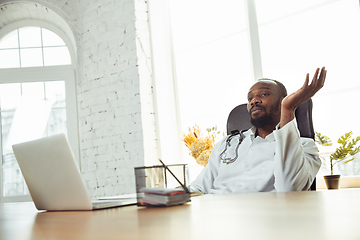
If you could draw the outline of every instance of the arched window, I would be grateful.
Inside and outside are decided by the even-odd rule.
[[[1,58],[0,59],[0,68],[34,67],[44,66],[65,65],[71,64],[71,58],[67,47],[64,41],[55,33],[45,28],[37,27],[23,27],[13,31],[4,36],[0,43]]]
[[[0,188],[2,201],[20,200],[31,198],[12,150],[12,144],[27,141],[60,133],[64,133],[68,138],[78,161],[78,138],[76,104],[75,78],[73,61],[75,58],[64,33],[48,24],[26,25],[26,21],[19,24],[8,26],[0,32],[0,133],[1,183]]]

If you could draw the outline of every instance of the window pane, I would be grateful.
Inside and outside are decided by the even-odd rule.
[[[41,47],[42,42],[41,39],[41,32],[39,27],[27,27],[23,28],[20,28],[19,30],[20,48],[31,47]]]
[[[284,10],[288,15],[285,17],[274,17],[273,12],[262,6],[267,0],[257,0],[258,18],[270,18],[270,14],[275,20],[263,24],[259,30],[264,77],[275,78],[284,82],[289,89],[294,90],[300,87],[305,78],[305,74],[310,71],[314,71],[316,67],[326,66],[332,72],[328,74],[326,85],[322,92],[332,91],[340,88],[354,86],[358,86],[358,81],[354,81],[360,73],[351,71],[359,67],[360,51],[359,41],[360,39],[360,32],[356,30],[360,26],[359,2],[352,0],[346,0],[331,2],[327,2],[327,4],[320,4],[324,1],[318,1],[309,0],[296,2],[304,6],[296,11]],[[283,0],[270,1],[274,9],[283,9]],[[341,85],[339,85],[339,79],[341,79]],[[315,6],[308,7],[310,4]]]
[[[221,131],[225,131],[227,117],[231,110],[238,105],[246,102],[246,96],[251,83],[250,66],[247,37],[245,33],[243,33],[233,37],[224,39],[215,43],[205,45],[180,54],[176,54],[176,66],[178,86],[181,120],[182,127],[184,132],[196,123],[205,130],[205,128],[217,126]],[[241,78],[247,79],[249,81],[240,81]]]
[[[359,155],[356,155],[354,160],[350,162],[345,164],[343,163],[339,163],[337,167],[338,167],[339,171],[340,172],[342,176],[359,176],[360,174],[360,159]],[[329,173],[325,174],[328,175],[328,174]]]
[[[7,168],[3,170],[4,176],[4,183],[8,183],[21,182],[19,181],[23,180],[20,170],[15,168]],[[14,154],[12,157],[15,158]]]
[[[287,17],[272,21],[260,28],[260,38],[263,63],[264,77],[274,78],[282,81],[291,92],[302,86],[306,72],[314,73],[316,67],[326,66],[329,71],[324,88],[314,97],[314,120],[315,130],[336,139],[349,130],[357,131],[357,125],[341,124],[336,123],[344,121],[342,114],[331,114],[333,109],[339,109],[343,112],[352,112],[353,106],[344,104],[339,108],[334,107],[336,103],[351,96],[357,96],[360,92],[360,74],[357,70],[360,63],[360,32],[356,30],[360,28],[359,2],[352,0],[345,0],[320,4],[324,1],[300,1],[305,5],[297,11],[288,12]],[[257,6],[262,16],[274,14],[262,5],[267,0],[257,0]],[[279,8],[285,1],[277,0],[272,2],[274,8]],[[316,5],[309,8],[309,4]],[[348,117],[347,122],[352,120]],[[333,128],[335,124],[339,127]]]
[[[9,138],[11,138],[12,144],[17,142],[26,141],[34,139],[43,137],[46,129],[47,124],[51,110],[52,105],[52,101],[44,99],[44,82],[36,82],[34,83],[26,83],[22,84],[22,99],[21,103],[16,110],[12,127]]]
[[[46,98],[48,99],[52,99],[54,102],[54,107],[58,108],[61,107],[63,107],[62,108],[66,106],[65,99],[65,81],[51,81],[49,82],[45,82],[45,90]]]
[[[260,0],[256,0],[256,7],[258,23],[260,25],[267,24],[271,21],[278,21],[279,19],[288,17],[291,14],[301,14],[301,12],[305,11],[310,8],[319,7],[329,0],[308,0],[298,1],[278,0],[272,1]]]
[[[25,195],[29,195],[29,191],[25,183],[25,181],[21,182],[13,183],[10,183],[4,184],[4,196],[8,196]]]
[[[21,172],[19,168],[5,168],[3,169],[4,183],[4,196],[10,196],[23,195],[27,193],[24,180]]]
[[[222,132],[226,131],[226,121],[231,110],[239,104],[246,102],[246,97],[249,86],[252,82],[251,63],[247,30],[247,25],[244,1],[234,0],[222,1],[220,5],[218,1],[199,0],[195,1],[189,0],[181,1],[171,0],[169,2],[171,26],[176,74],[176,79],[180,116],[181,131],[185,133],[188,129],[196,124],[206,133],[206,128],[217,126],[218,130]],[[183,159],[189,163],[189,180],[191,181],[201,170],[183,144]],[[170,148],[164,143],[162,154],[164,158],[171,155]],[[168,124],[162,119],[167,119],[166,112],[159,112],[159,121],[163,122],[162,126]],[[166,101],[160,102],[159,108],[165,109],[169,108]],[[160,100],[162,96],[158,96]]]
[[[21,84],[19,83],[12,83],[10,84],[0,84],[0,103],[1,111],[3,111],[14,110],[21,99]]]
[[[13,153],[8,153],[10,154],[3,155],[3,164],[2,168],[3,184],[4,189],[3,190],[3,196],[8,196],[23,195],[28,194],[28,191],[24,180],[20,169],[18,166],[16,159]]]
[[[19,54],[19,50],[17,49],[13,49],[9,50],[0,50],[0,68],[13,68],[20,67]]]
[[[2,149],[3,153],[2,164],[3,164],[7,163],[7,167],[11,166],[15,166],[17,165],[16,161],[15,161],[15,165],[12,161],[16,159],[13,158],[11,145],[9,144],[8,143],[10,130],[12,126],[12,123],[14,119],[15,111],[11,111],[9,112],[1,112],[1,122],[2,132],[1,130],[2,138]]]
[[[20,49],[21,59],[21,67],[30,67],[43,66],[42,48],[34,48],[32,49]]]
[[[63,46],[67,45],[65,43],[58,35],[51,31],[47,29],[42,28],[42,34],[43,42],[43,46]]]
[[[222,1],[220,5],[218,1],[198,0],[195,1],[191,0],[176,1],[178,0],[170,0],[169,2],[171,19],[171,25],[174,43],[176,52],[181,51],[221,39],[225,37],[230,37],[234,34],[238,34],[242,30],[246,28],[245,14],[244,9],[244,2],[237,0]]]
[[[1,102],[2,106],[7,106],[6,111],[2,108],[1,115],[2,152],[3,190],[3,196],[11,196],[28,194],[28,190],[22,176],[11,147],[14,143],[24,142],[54,134],[67,132],[67,123],[65,103],[65,85],[64,81],[54,81],[50,82],[37,82],[10,84],[0,84]],[[47,97],[45,100],[45,92]]]
[[[334,146],[319,150],[330,152],[338,148],[337,139],[344,134],[350,131],[354,131],[354,136],[360,136],[356,112],[351,104],[344,104],[343,100],[356,103],[360,92],[360,74],[357,69],[360,64],[360,34],[359,30],[360,26],[359,1],[353,0],[329,1],[319,0],[308,0],[293,2],[281,0],[268,1],[264,0],[256,0],[259,21],[261,25],[259,30],[264,77],[274,78],[284,83],[290,92],[300,88],[308,71],[312,77],[317,67],[327,66],[328,72],[324,88],[313,97],[314,106],[313,113],[314,130],[331,138]],[[338,165],[341,175],[354,174],[360,169],[346,170],[349,163],[344,166]],[[346,117],[342,113],[353,113]],[[330,174],[328,169],[325,174]],[[356,167],[356,162],[352,163]]]
[[[0,49],[13,48],[19,48],[18,39],[18,31],[16,30],[13,31],[3,37],[0,42]]]
[[[173,36],[176,68],[182,131],[185,131],[196,123],[203,129],[217,125],[221,132],[225,130],[227,117],[232,108],[246,101],[246,95],[251,77],[250,59],[244,6],[244,2],[236,0],[225,1],[220,4],[216,1],[176,1],[170,1],[171,27]]]
[[[45,88],[44,86],[44,82],[31,82],[29,83],[22,83],[22,98],[43,100],[45,97],[44,92]]]
[[[64,108],[57,108],[57,106],[55,105],[53,105],[53,109],[51,111],[48,122],[46,135],[53,135],[63,133],[67,133],[67,125],[66,116],[66,109]]]
[[[47,66],[58,65],[62,65],[71,64],[71,61],[70,54],[67,47],[48,47],[44,48],[44,65]]]

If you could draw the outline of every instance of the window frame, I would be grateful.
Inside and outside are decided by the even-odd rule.
[[[67,125],[67,132],[68,140],[80,169],[81,169],[80,161],[79,140],[77,105],[76,76],[76,56],[72,42],[69,37],[67,37],[65,33],[56,26],[47,22],[35,20],[20,20],[22,21],[15,22],[5,26],[0,31],[0,39],[4,37],[7,34],[19,28],[28,27],[38,27],[45,28],[53,32],[63,39],[69,51],[71,59],[71,64],[66,65],[33,67],[11,68],[0,69],[0,84],[9,83],[41,82],[54,81],[65,81]],[[3,186],[2,171],[0,171],[0,202],[8,202],[31,201],[31,195],[24,195],[3,197]],[[2,145],[0,138],[0,150]],[[0,164],[1,160],[2,156],[0,156]]]

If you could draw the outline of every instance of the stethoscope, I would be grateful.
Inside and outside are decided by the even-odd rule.
[[[238,156],[238,149],[241,143],[245,137],[243,133],[244,132],[248,130],[242,130],[240,133],[239,130],[233,130],[235,131],[231,131],[231,135],[227,138],[226,143],[226,145],[224,150],[220,155],[220,159],[221,159],[223,163],[229,164],[234,162],[237,160]],[[240,135],[238,143],[235,149],[235,154],[236,154],[234,158],[228,157],[226,157],[226,152],[228,148],[229,147],[231,146],[230,141],[231,143],[232,138],[236,136],[236,135]]]

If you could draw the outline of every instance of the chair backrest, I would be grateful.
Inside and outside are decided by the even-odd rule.
[[[313,127],[312,118],[312,108],[313,106],[311,98],[309,100],[300,105],[295,111],[295,115],[299,131],[301,137],[311,138],[314,139],[315,135]],[[227,124],[227,135],[231,134],[232,131],[237,130],[239,131],[251,129],[252,125],[250,121],[250,115],[247,110],[247,104],[241,104],[234,108],[230,113],[228,117]],[[316,190],[316,178],[310,188],[312,190]]]

